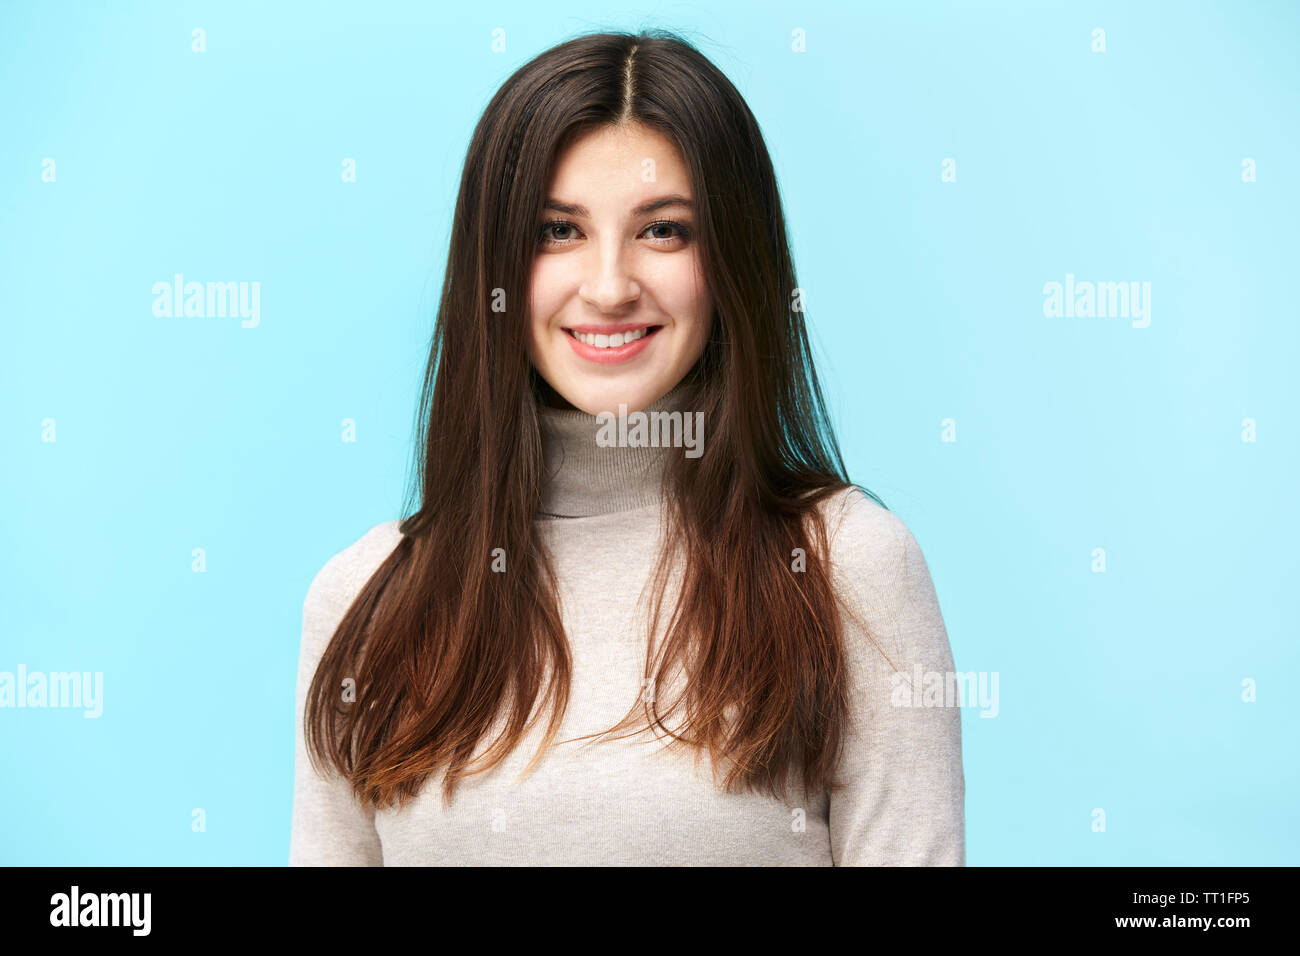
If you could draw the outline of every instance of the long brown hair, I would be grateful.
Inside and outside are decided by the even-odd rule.
[[[783,794],[792,773],[809,792],[833,788],[846,714],[847,674],[821,501],[849,484],[816,378],[772,163],[755,119],[731,81],[690,43],[667,31],[586,35],[560,44],[520,67],[493,97],[473,132],[460,185],[443,288],[418,414],[418,504],[399,525],[404,537],[356,596],[326,648],[311,684],[304,721],[309,754],[349,777],[360,801],[379,808],[408,802],[432,773],[443,772],[443,800],[450,802],[459,779],[497,766],[542,715],[532,716],[544,684],[551,721],[530,770],[556,736],[568,701],[571,659],[560,617],[552,562],[535,524],[544,474],[539,404],[544,386],[526,356],[527,288],[550,164],[574,135],[607,124],[642,123],[663,133],[676,145],[690,173],[698,215],[696,234],[716,309],[711,336],[689,380],[711,435],[698,459],[675,455],[664,473],[668,533],[656,567],[652,636],[659,625],[670,553],[683,561],[682,586],[662,639],[647,646],[647,676],[662,688],[676,666],[689,676],[684,690],[665,712],[685,708],[685,721],[670,729],[657,702],[637,698],[612,733],[633,725],[638,712],[682,746],[708,749],[716,764],[728,764],[724,786]],[[502,714],[503,730],[472,764],[477,746]],[[489,563],[496,548],[505,549],[508,573],[492,573]],[[341,701],[340,686],[354,679],[356,703]],[[801,548],[807,565],[792,571]]]

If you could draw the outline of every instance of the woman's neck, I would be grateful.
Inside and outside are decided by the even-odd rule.
[[[632,510],[659,502],[662,492],[662,478],[670,455],[684,453],[683,449],[656,444],[641,446],[640,436],[649,436],[653,443],[661,430],[647,426],[637,433],[635,415],[644,413],[648,418],[654,413],[679,413],[683,418],[694,411],[693,400],[698,391],[694,385],[681,384],[639,413],[629,412],[626,425],[611,416],[598,417],[579,410],[543,406],[539,408],[545,460],[539,518],[586,517]]]

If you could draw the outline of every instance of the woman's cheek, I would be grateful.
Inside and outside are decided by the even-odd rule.
[[[671,307],[669,310],[679,321],[700,324],[707,322],[712,312],[711,298],[702,273],[696,261],[683,262],[671,279],[670,294]]]
[[[544,263],[544,257],[539,257],[533,268],[530,280],[528,309],[535,327],[545,328],[561,303],[560,287],[554,269]]]

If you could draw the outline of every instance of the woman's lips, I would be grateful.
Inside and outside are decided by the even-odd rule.
[[[626,361],[643,351],[656,336],[662,326],[650,326],[646,334],[637,339],[622,345],[603,348],[585,343],[574,336],[571,329],[564,330],[569,343],[579,357],[598,364],[615,364]],[[599,330],[599,334],[608,334],[641,328],[646,326],[627,326]],[[578,331],[597,332],[594,328],[579,327]]]

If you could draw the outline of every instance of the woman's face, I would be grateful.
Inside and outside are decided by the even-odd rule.
[[[562,400],[587,413],[617,412],[621,402],[629,412],[644,409],[678,384],[702,354],[714,313],[695,239],[695,216],[689,175],[674,145],[659,132],[636,125],[601,128],[574,141],[557,159],[538,226],[538,245],[530,280],[528,355],[534,367]]]

